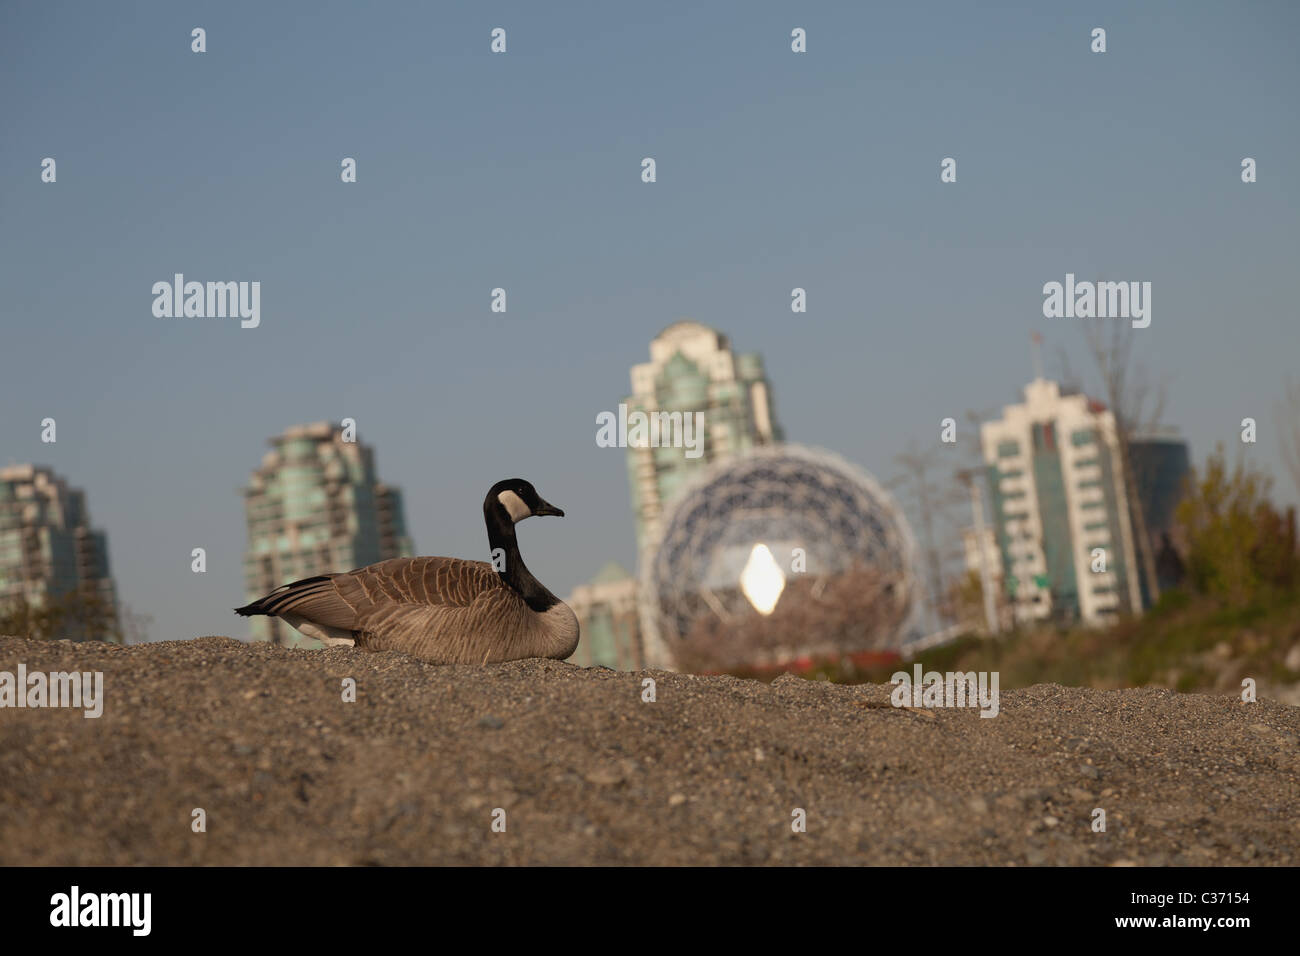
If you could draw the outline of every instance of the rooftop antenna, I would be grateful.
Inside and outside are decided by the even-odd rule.
[[[1040,333],[1033,331],[1030,336],[1031,340],[1031,355],[1035,376],[1035,380],[1041,380],[1044,378],[1040,351],[1043,339]]]

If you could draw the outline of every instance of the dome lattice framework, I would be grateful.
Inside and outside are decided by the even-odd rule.
[[[873,635],[872,646],[897,646],[914,600],[914,543],[906,519],[889,494],[866,472],[830,453],[790,444],[755,449],[741,456],[714,465],[680,494],[664,517],[661,534],[640,569],[640,612],[648,662],[653,666],[674,666],[673,651],[703,615],[742,623],[757,612],[739,582],[758,545],[765,545],[787,578],[827,579],[857,568],[869,568],[887,578],[895,611],[893,633]],[[803,549],[806,565],[802,572],[792,571],[796,549]]]

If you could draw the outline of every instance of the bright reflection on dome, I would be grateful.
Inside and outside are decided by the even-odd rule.
[[[741,590],[756,610],[763,615],[771,615],[785,587],[785,577],[771,552],[764,543],[755,545],[740,577]]]

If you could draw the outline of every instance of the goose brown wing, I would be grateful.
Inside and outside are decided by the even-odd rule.
[[[488,563],[444,557],[416,557],[386,560],[345,574],[333,575],[335,589],[350,605],[359,611],[364,607],[392,603],[463,607],[470,605],[483,592],[502,587],[504,583]]]
[[[493,586],[482,591],[468,604],[439,604],[389,601],[377,601],[357,615],[357,644],[372,650],[399,650],[438,663],[483,663],[512,659],[517,641],[527,633],[531,613],[521,597],[497,578]]]
[[[395,612],[469,607],[484,592],[506,588],[490,564],[445,557],[417,557],[387,560],[349,572],[319,576],[296,582],[274,592],[261,602],[267,614],[293,613],[315,623],[351,631],[368,630],[376,619],[391,618]]]

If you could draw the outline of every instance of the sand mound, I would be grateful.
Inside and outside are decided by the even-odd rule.
[[[395,652],[297,651],[214,638],[126,647],[0,639],[0,671],[103,671],[103,715],[87,720],[80,710],[0,709],[0,864],[1053,864],[1300,864],[1300,710],[1279,704],[1149,690],[1101,691],[1046,685],[1002,693],[999,717],[981,720],[976,710],[909,711],[887,707],[890,686],[837,686],[784,677],[772,684],[658,672],[628,673],[535,660],[477,668],[432,666]],[[190,829],[195,807],[206,812],[206,833]],[[1092,813],[1105,809],[1107,832],[1092,832]],[[356,680],[356,702],[343,701],[343,678]],[[791,831],[796,808],[806,813],[806,832]],[[655,702],[642,701],[645,678],[655,680]],[[492,832],[497,809],[504,811],[505,832]]]

